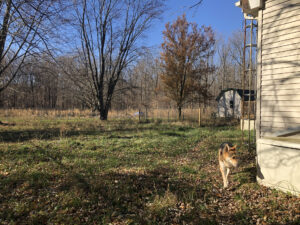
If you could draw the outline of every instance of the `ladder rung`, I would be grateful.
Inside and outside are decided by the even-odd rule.
[[[247,25],[246,28],[251,28],[251,26],[252,25]],[[253,24],[252,26],[255,27],[257,27],[257,24]]]
[[[247,44],[246,47],[257,47],[257,44]]]

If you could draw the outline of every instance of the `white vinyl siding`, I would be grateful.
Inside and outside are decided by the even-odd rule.
[[[259,39],[260,53],[258,59],[260,80],[259,78],[258,88],[260,99],[260,105],[258,113],[260,132],[260,137],[269,136],[276,136],[278,133],[290,130],[300,130],[300,0],[266,0],[265,7],[261,14],[260,23],[261,30]]]

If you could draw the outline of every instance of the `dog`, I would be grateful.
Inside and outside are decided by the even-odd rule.
[[[220,169],[222,176],[224,185],[224,189],[228,187],[228,176],[230,172],[230,168],[234,168],[238,167],[239,162],[237,157],[236,150],[236,145],[233,146],[231,143],[227,142],[221,144],[219,149],[218,152],[218,157],[219,161]]]

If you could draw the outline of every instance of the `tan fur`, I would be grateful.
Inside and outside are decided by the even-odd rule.
[[[224,186],[224,188],[228,187],[228,176],[230,172],[230,168],[239,166],[238,165],[238,160],[236,154],[236,145],[232,147],[231,147],[227,144],[225,144],[225,147],[219,149],[218,156],[219,160],[220,170],[222,175]]]

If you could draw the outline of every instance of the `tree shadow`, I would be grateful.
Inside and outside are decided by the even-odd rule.
[[[17,124],[13,123],[9,123],[0,121],[0,126],[14,126]]]
[[[29,129],[14,131],[4,131],[0,132],[0,141],[5,142],[21,142],[28,141],[34,139],[47,140],[51,140],[59,138],[71,137],[83,135],[91,136],[100,135],[108,135],[113,133],[114,132],[136,132],[137,130],[141,131],[150,130],[154,130],[155,128],[150,127],[146,127],[144,128],[117,128],[109,130],[100,129],[96,130],[71,130],[63,131],[59,128],[36,129]],[[119,136],[111,135],[111,138],[118,138],[129,139],[133,137]]]
[[[196,198],[202,199],[205,194],[205,190],[200,187],[195,191],[193,183],[188,180],[182,179],[169,179],[175,171],[169,168],[159,168],[148,172],[144,174],[109,172],[89,177],[74,170],[57,160],[58,165],[66,172],[64,179],[44,172],[37,173],[13,174],[7,177],[0,177],[4,189],[0,189],[1,193],[5,197],[0,201],[1,205],[10,205],[10,203],[24,197],[23,201],[27,201],[26,196],[21,197],[16,194],[29,182],[30,184],[23,192],[29,193],[33,202],[46,201],[41,197],[47,193],[52,192],[60,196],[62,202],[67,201],[65,206],[58,202],[49,208],[54,211],[54,206],[57,205],[63,210],[72,210],[72,213],[66,213],[60,222],[67,222],[68,217],[72,221],[72,215],[77,213],[79,214],[83,213],[89,218],[91,223],[99,223],[99,221],[105,221],[105,223],[121,220],[125,221],[129,219],[139,224],[149,224],[149,221],[156,223],[168,223],[176,215],[166,208],[162,208],[164,216],[160,214],[149,216],[152,213],[149,206],[157,196],[163,196],[169,190],[172,195],[175,195],[178,202],[184,201],[186,194],[190,192],[194,193]],[[37,204],[34,209],[17,214],[13,212],[7,219],[7,212],[0,213],[3,220],[9,219],[18,223],[25,220],[30,222],[30,214],[38,212],[40,206],[36,203],[33,204]],[[199,216],[196,222],[206,221],[201,224],[211,224],[209,219],[202,220]],[[49,197],[48,201],[57,201],[54,196],[47,194]],[[50,215],[46,215],[45,221],[52,219]],[[177,202],[172,207],[178,208]],[[80,223],[88,222],[82,219]],[[58,184],[56,180],[62,180]],[[63,195],[67,195],[65,201]],[[57,215],[51,213],[52,217]],[[67,197],[71,195],[71,200]]]
[[[196,182],[187,176],[179,176],[175,168],[168,166],[160,166],[146,171],[122,170],[122,168],[113,168],[99,172],[89,172],[88,168],[84,168],[65,163],[64,158],[60,153],[37,147],[39,151],[51,166],[45,170],[28,172],[26,168],[21,171],[16,170],[15,173],[4,175],[0,173],[1,184],[0,189],[0,207],[6,210],[0,211],[0,216],[4,222],[8,221],[18,223],[25,221],[32,224],[32,215],[36,213],[38,221],[51,222],[54,218],[56,223],[65,224],[77,223],[92,224],[124,223],[130,221],[136,224],[189,224],[219,224],[223,222],[227,224],[248,224],[251,219],[251,212],[245,211],[240,212],[230,211],[226,215],[219,213],[220,205],[216,205],[215,201],[225,201],[229,197],[216,189],[211,180],[204,179]],[[21,208],[21,213],[14,209],[14,202],[27,204],[28,210]],[[255,174],[255,167],[244,168],[243,173]],[[49,214],[38,214],[46,209]],[[88,167],[94,165],[89,163]],[[63,212],[62,216],[59,212]]]
[[[107,223],[114,221],[130,219],[140,224],[149,224],[149,219],[155,223],[163,223],[168,222],[177,216],[176,212],[181,209],[179,203],[186,201],[187,195],[193,195],[193,199],[204,199],[207,191],[205,182],[196,186],[190,179],[177,177],[175,168],[161,166],[146,172],[108,171],[103,171],[103,173],[89,173],[87,169],[81,170],[80,168],[65,164],[62,157],[57,156],[58,153],[42,148],[37,147],[41,155],[48,159],[47,163],[52,163],[53,173],[50,173],[48,169],[41,171],[34,171],[20,170],[7,175],[0,174],[1,187],[0,188],[0,196],[6,196],[0,200],[0,206],[7,205],[7,211],[0,213],[0,215],[4,220],[9,219],[18,223],[29,219],[31,214],[43,209],[47,203],[41,204],[46,200],[42,197],[47,195],[47,202],[52,201],[56,203],[48,206],[50,211],[54,211],[55,206],[59,207],[63,210],[71,209],[73,213],[65,215],[60,223],[68,223],[66,219],[69,217],[72,221],[72,215],[78,213],[85,213],[90,220],[90,224],[101,220]],[[149,206],[158,197],[163,199],[168,192],[177,199],[170,207],[175,209],[173,211],[166,208],[162,208],[163,213],[153,212]],[[17,201],[30,201],[36,206],[28,211],[24,210],[20,215],[14,212],[11,203]],[[194,222],[205,224],[211,224],[211,220],[192,216]],[[57,214],[46,215],[46,221]],[[54,196],[60,196],[60,201]],[[80,221],[80,223],[85,223],[88,221]],[[62,202],[67,202],[65,206]],[[20,195],[17,193],[25,193]]]
[[[245,173],[247,173],[248,177],[247,178],[247,182],[245,183],[256,183],[257,168],[254,166],[252,167],[245,168],[242,172]]]
[[[184,134],[180,134],[175,132],[161,132],[161,136],[162,135],[173,137],[184,137],[185,135]]]

